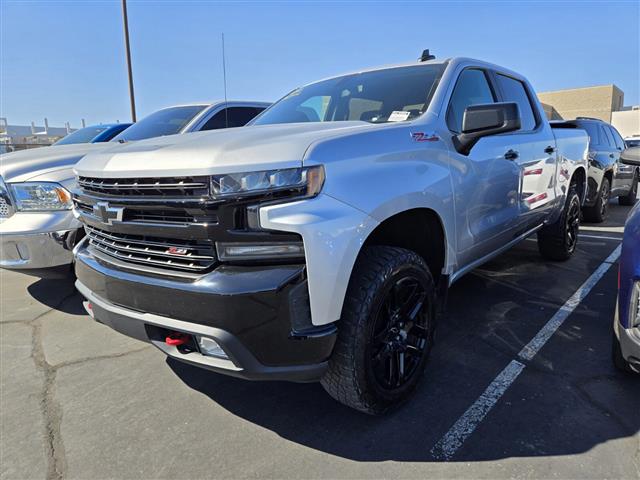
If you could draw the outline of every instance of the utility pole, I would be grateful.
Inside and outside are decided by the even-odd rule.
[[[122,0],[122,4],[123,24],[125,45],[128,75],[129,94],[130,98],[131,114],[132,121],[136,123],[136,115],[134,91],[131,60],[130,47],[128,23],[127,6],[126,0]]]

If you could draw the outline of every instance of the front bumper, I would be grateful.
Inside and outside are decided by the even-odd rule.
[[[59,212],[31,213],[16,213],[0,222],[0,268],[23,270],[49,269],[55,267],[71,264],[73,259],[71,250],[73,239],[81,225],[73,216],[72,211],[61,211]]]
[[[98,321],[128,336],[154,344],[169,356],[178,360],[221,373],[252,380],[285,380],[302,382],[317,381],[324,372],[335,341],[336,329],[334,325],[315,327],[311,325],[304,265],[259,266],[222,266],[195,279],[180,279],[168,277],[155,277],[117,269],[93,254],[91,247],[83,245],[76,250],[76,287],[91,304],[92,315]],[[174,332],[211,337],[222,347],[229,359],[206,356],[195,350],[187,351],[165,343],[166,336]]]
[[[614,331],[619,343],[623,357],[636,372],[640,373],[640,327],[628,328],[628,329],[621,326],[618,318],[618,307],[616,307],[616,314],[614,320]]]

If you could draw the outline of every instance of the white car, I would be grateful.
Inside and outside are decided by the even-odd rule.
[[[581,203],[585,199],[588,138],[580,129],[552,129],[531,86],[523,76],[504,68],[472,59],[429,60],[364,71],[320,81],[292,91],[243,128],[152,140],[119,149],[88,154],[76,167],[79,188],[74,197],[77,213],[85,224],[87,236],[76,248],[77,289],[87,298],[86,308],[95,319],[127,335],[152,343],[173,358],[221,373],[248,379],[319,381],[334,398],[356,409],[377,415],[405,400],[422,377],[433,340],[436,315],[451,282],[536,232],[543,257],[566,261],[576,249]]]
[[[73,258],[71,250],[84,234],[81,225],[71,212],[72,204],[70,191],[75,183],[72,167],[87,153],[106,150],[117,150],[121,144],[154,137],[231,127],[242,126],[267,107],[268,103],[245,101],[174,106],[162,109],[144,118],[115,137],[110,142],[57,145],[11,153],[0,156],[0,268],[19,270],[23,272],[45,277],[67,273]]]

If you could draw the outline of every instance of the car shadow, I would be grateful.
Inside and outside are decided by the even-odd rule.
[[[371,417],[348,408],[335,401],[317,384],[295,384],[279,382],[250,382],[212,373],[169,358],[166,363],[188,387],[202,393],[231,414],[269,430],[290,441],[325,453],[356,461],[397,461],[430,462],[442,461],[430,452],[434,446],[518,353],[613,250],[617,242],[600,242],[585,238],[574,259],[565,263],[541,262],[535,240],[525,242],[461,279],[450,291],[448,312],[439,324],[436,343],[423,381],[411,399],[395,411],[380,417]],[[636,436],[640,430],[640,415],[637,406],[640,396],[640,378],[616,371],[611,362],[611,323],[615,310],[616,268],[611,268],[598,286],[576,310],[508,390],[451,461],[461,462],[581,454],[609,441]],[[627,213],[619,209],[608,223],[613,226],[621,226]]]
[[[72,315],[81,315],[86,313],[82,304],[83,298],[74,286],[75,276],[71,275],[66,275],[59,278],[41,278],[27,286],[27,291],[31,297],[50,308]]]

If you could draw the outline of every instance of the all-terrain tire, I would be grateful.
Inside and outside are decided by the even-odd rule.
[[[580,217],[580,198],[573,184],[569,189],[563,211],[561,215],[555,223],[546,226],[538,232],[538,246],[540,254],[545,258],[555,261],[565,261],[569,259],[575,251],[577,245]]]
[[[329,361],[328,370],[320,381],[324,388],[337,401],[367,414],[378,415],[384,413],[409,398],[423,375],[433,340],[436,290],[432,276],[423,258],[412,251],[406,249],[385,246],[365,246],[355,265],[344,302],[336,343]],[[376,377],[371,357],[376,344],[374,340],[380,335],[376,329],[388,304],[390,292],[405,279],[415,280],[424,291],[424,304],[419,317],[425,326],[421,331],[427,340],[421,356],[413,360],[413,372],[406,382],[396,388],[384,388]]]
[[[584,220],[593,223],[601,223],[605,221],[607,215],[609,202],[611,191],[611,185],[608,177],[603,177],[600,191],[596,203],[591,207],[584,207],[582,211]]]

